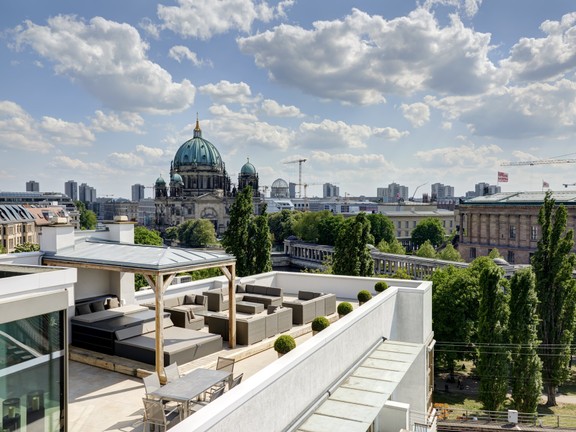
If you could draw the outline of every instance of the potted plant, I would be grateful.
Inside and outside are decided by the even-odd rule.
[[[337,311],[339,315],[339,318],[341,318],[349,313],[353,311],[353,307],[351,303],[347,302],[342,302],[338,304]]]
[[[377,293],[380,293],[384,291],[388,288],[388,284],[386,282],[382,281],[377,281],[374,287],[374,288]]]
[[[368,301],[372,298],[372,296],[370,292],[366,290],[362,290],[358,292],[357,296],[358,302],[359,300],[359,305],[361,305]]]
[[[274,349],[278,354],[278,358],[290,351],[296,347],[296,343],[294,339],[291,335],[281,335],[274,341]]]
[[[312,321],[311,326],[314,335],[319,332],[321,331],[330,325],[330,322],[326,317],[322,316],[318,316]]]

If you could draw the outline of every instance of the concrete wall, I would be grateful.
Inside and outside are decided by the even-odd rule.
[[[0,254],[0,264],[12,264],[35,265],[41,265],[42,257],[44,252],[24,252],[26,253],[10,254]]]
[[[403,429],[410,430],[410,422],[409,418],[410,406],[409,404],[396,402],[392,401],[388,401],[380,413],[378,420],[378,425],[377,430],[384,432],[397,432]]]
[[[425,297],[431,297],[430,284],[416,281],[398,281],[403,285],[410,284],[412,288],[392,286],[384,292],[297,347],[247,380],[247,384],[227,393],[172,429],[176,432],[194,431],[246,431],[261,430],[278,431],[283,430],[300,418],[316,402],[366,354],[385,338],[396,340],[393,336],[410,337],[406,341],[424,343],[431,340],[432,334],[423,335],[424,329],[431,327],[420,322],[431,315],[420,308],[432,304]],[[280,286],[288,292],[296,292],[300,289],[312,289],[322,291],[348,293],[374,285],[371,278],[352,278],[300,273],[269,274],[253,276],[257,283],[272,280],[274,286]],[[414,379],[406,380],[406,394],[426,394],[426,372],[419,359],[414,371]],[[411,402],[419,409],[426,411],[419,398],[411,398]],[[406,314],[411,306],[412,316]],[[354,285],[353,291],[348,287]]]

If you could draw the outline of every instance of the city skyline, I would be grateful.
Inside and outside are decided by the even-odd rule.
[[[33,0],[6,4],[0,19],[0,57],[5,65],[0,74],[0,154],[5,163],[0,169],[0,191],[22,190],[30,177],[39,182],[41,191],[62,191],[65,180],[72,179],[95,186],[101,196],[118,194],[119,181],[126,182],[121,195],[129,197],[131,184],[151,185],[160,174],[166,179],[177,148],[190,137],[198,114],[204,137],[218,148],[233,183],[248,156],[258,171],[261,186],[270,186],[276,178],[298,183],[298,164],[284,163],[304,157],[303,183],[337,183],[341,194],[375,196],[377,188],[396,183],[408,186],[411,194],[421,184],[441,183],[454,186],[456,196],[462,196],[477,183],[497,184],[498,170],[509,174],[508,183],[499,183],[503,191],[541,190],[544,183],[557,190],[575,182],[574,165],[500,166],[501,162],[574,156],[569,145],[574,136],[576,47],[572,34],[576,31],[576,8],[560,0],[526,5],[524,1],[493,2],[462,0],[328,2],[227,0],[216,3],[200,2],[103,1],[93,5],[69,1],[53,4]],[[322,196],[321,184],[308,188],[309,196]]]

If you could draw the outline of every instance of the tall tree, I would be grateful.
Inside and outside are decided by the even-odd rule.
[[[365,213],[360,213],[354,219],[350,219],[345,222],[341,228],[335,246],[334,251],[333,272],[336,274],[356,276],[369,276],[373,275],[374,269],[374,263],[367,245],[373,243],[373,238],[370,232],[370,223],[367,219]]]
[[[414,245],[418,247],[423,244],[428,239],[435,247],[440,245],[444,242],[445,236],[445,231],[440,220],[437,218],[426,218],[419,222],[412,232],[411,239]]]
[[[163,240],[158,231],[152,230],[142,226],[136,226],[134,229],[134,244],[139,244],[161,246],[163,245]]]
[[[96,228],[97,223],[97,219],[96,214],[92,211],[87,209],[85,204],[81,201],[74,201],[74,203],[79,212],[79,216],[80,228],[83,230],[92,230]]]
[[[511,349],[511,376],[512,398],[517,410],[524,413],[536,413],[542,390],[542,377],[541,372],[542,364],[537,352],[537,348],[539,344],[537,333],[538,329],[537,300],[535,285],[535,275],[530,268],[516,271],[510,282],[510,311],[509,330]]]
[[[434,247],[430,241],[431,240],[426,240],[418,249],[415,254],[415,255],[419,257],[430,258],[435,258],[436,256],[436,252]]]
[[[376,213],[372,213],[365,215],[370,222],[371,226],[371,233],[374,238],[374,243],[378,245],[381,241],[385,241],[390,244],[395,238],[395,228],[393,223],[390,218],[382,214]]]
[[[464,261],[459,252],[451,243],[448,243],[442,250],[437,253],[437,258],[442,260],[449,261],[461,262]]]
[[[333,216],[331,212],[326,210],[319,212],[308,212],[302,213],[300,217],[296,219],[293,226],[295,234],[303,241],[314,243],[318,243],[319,239],[319,226],[322,221],[328,218],[332,218]]]
[[[269,228],[273,236],[274,243],[279,244],[283,244],[283,242],[286,238],[295,234],[293,227],[294,223],[296,219],[296,215],[295,211],[284,209],[279,212],[273,213],[268,216]]]
[[[539,302],[538,311],[540,319],[539,334],[541,342],[540,353],[543,366],[542,374],[548,406],[556,406],[556,387],[567,379],[570,350],[570,344],[573,338],[574,325],[576,280],[571,277],[576,261],[576,256],[571,252],[574,243],[572,230],[566,230],[567,214],[564,205],[556,206],[550,192],[547,192],[542,206],[540,210],[538,220],[541,227],[541,237],[536,251],[532,258],[532,266],[536,276],[536,289]]]
[[[395,238],[390,242],[382,240],[377,244],[377,247],[381,252],[394,254],[405,255],[406,251],[400,242]]]
[[[217,243],[214,225],[212,222],[206,219],[192,219],[183,223],[178,226],[178,239],[182,245],[193,248],[206,247]]]
[[[482,402],[485,410],[493,411],[500,410],[506,400],[508,385],[509,351],[506,344],[508,339],[507,330],[509,311],[506,296],[503,285],[502,270],[494,265],[486,268],[481,272],[479,283],[481,293],[480,297],[478,335],[478,358],[477,369],[480,377],[479,398]]]
[[[324,218],[319,221],[318,226],[318,244],[334,246],[340,229],[340,228],[344,222],[344,217],[340,214],[336,215],[330,214],[330,216]]]
[[[251,272],[251,264],[248,249],[252,247],[249,243],[249,229],[251,218],[253,213],[252,196],[252,190],[251,186],[247,186],[237,194],[235,200],[230,209],[230,223],[222,238],[222,244],[227,252],[236,257],[236,272],[238,276],[248,276]]]
[[[253,256],[251,273],[255,274],[272,271],[271,250],[271,236],[268,224],[268,215],[264,212],[262,214],[254,218],[251,224],[251,233]]]

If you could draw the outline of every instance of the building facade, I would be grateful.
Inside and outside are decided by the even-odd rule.
[[[135,184],[131,186],[131,195],[132,201],[138,202],[139,201],[145,198],[145,186],[141,184]]]
[[[0,205],[0,244],[7,253],[13,253],[17,246],[26,243],[38,244],[38,236],[34,216],[24,207],[20,205]]]
[[[70,180],[65,182],[64,189],[64,193],[73,201],[79,200],[78,199],[78,184],[75,180]]]
[[[459,250],[463,258],[468,262],[479,256],[488,255],[495,247],[510,264],[529,264],[531,257],[536,250],[538,241],[541,237],[541,228],[538,222],[539,211],[544,201],[545,192],[510,192],[483,196],[468,200],[460,204],[458,209],[459,241]],[[563,204],[568,212],[567,229],[576,229],[576,191],[555,191],[552,195],[557,204]]]
[[[83,183],[79,186],[79,190],[78,199],[81,201],[86,204],[90,204],[96,202],[96,190],[95,188],[90,186],[85,183]]]
[[[29,180],[31,181],[26,182],[26,191],[29,192],[39,192],[39,183],[33,180]]]
[[[323,186],[323,198],[338,197],[339,197],[339,187],[333,184],[329,183],[324,183]]]

